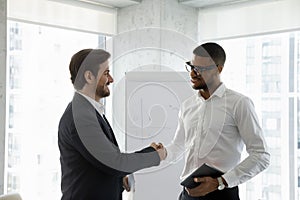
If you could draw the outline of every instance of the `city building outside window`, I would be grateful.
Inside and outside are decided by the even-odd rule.
[[[300,147],[299,143],[300,139],[300,106],[299,102],[300,94],[299,80],[300,64],[299,48],[300,44],[300,31],[296,32],[290,32],[232,39],[218,41],[225,49],[227,53],[227,60],[223,73],[221,77],[228,87],[237,90],[253,99],[271,154],[271,164],[269,168],[253,179],[241,186],[241,195],[242,199],[253,200],[280,200],[284,199],[293,200],[300,199],[300,194],[299,190],[300,184]]]
[[[7,153],[5,193],[16,192],[21,193],[23,199],[40,200],[47,200],[60,199],[61,195],[60,186],[60,173],[59,153],[57,141],[57,129],[59,120],[67,104],[71,101],[73,94],[73,87],[70,78],[68,66],[72,55],[83,48],[105,48],[105,43],[106,37],[102,35],[32,24],[13,21],[8,21],[8,82],[7,86],[8,106],[8,126],[6,134],[7,138]]]

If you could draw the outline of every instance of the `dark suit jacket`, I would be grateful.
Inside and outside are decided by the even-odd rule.
[[[106,123],[102,117],[94,108],[89,101],[76,92],[72,101],[67,107],[59,123],[58,138],[58,143],[60,151],[60,158],[62,174],[61,188],[63,193],[62,200],[121,200],[123,191],[122,184],[122,178],[128,174],[141,169],[158,165],[160,161],[158,154],[153,148],[149,147],[134,153],[121,153],[111,127]]]

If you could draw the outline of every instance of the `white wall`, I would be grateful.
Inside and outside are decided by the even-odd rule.
[[[5,145],[5,130],[6,124],[5,126],[6,112],[6,106],[5,102],[6,96],[5,90],[6,90],[6,48],[7,41],[6,43],[7,28],[6,24],[7,24],[6,20],[7,12],[6,5],[6,0],[0,0],[0,54],[0,194],[2,194],[4,190],[4,177]]]
[[[204,9],[199,11],[199,41],[204,41],[217,39],[228,38],[251,35],[275,32],[279,32],[289,30],[300,30],[300,0],[279,0],[274,2],[250,4],[242,4],[238,6],[227,6],[218,8]]]

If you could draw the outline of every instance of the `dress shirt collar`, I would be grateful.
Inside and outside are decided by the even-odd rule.
[[[103,115],[104,113],[104,105],[99,102],[98,102],[94,99],[84,94],[79,91],[77,91],[75,92],[81,95],[89,101],[98,112],[99,114]]]
[[[224,94],[226,90],[226,87],[224,83],[221,83],[219,86],[214,92],[207,100],[208,100],[214,97],[215,96],[216,96],[221,98]],[[205,99],[201,96],[200,92],[198,92],[198,96],[200,99],[205,101]]]

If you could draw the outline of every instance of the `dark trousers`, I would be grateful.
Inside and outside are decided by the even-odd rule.
[[[200,197],[193,197],[189,196],[185,190],[184,188],[183,190],[179,197],[179,200],[240,200],[239,195],[238,186],[231,188],[226,188],[223,190],[217,190],[210,193],[204,196]]]

